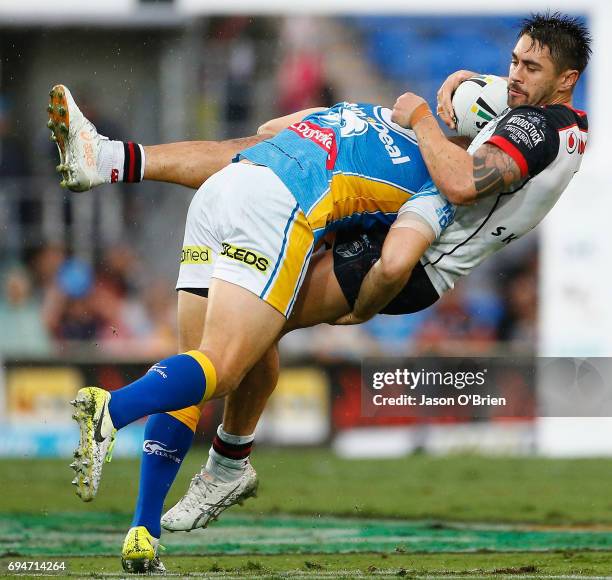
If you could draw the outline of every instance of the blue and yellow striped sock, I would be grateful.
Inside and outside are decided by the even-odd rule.
[[[200,415],[200,408],[193,406],[176,412],[151,415],[146,422],[140,476],[139,493],[133,520],[131,526],[145,526],[154,537],[159,538],[161,534],[160,521],[166,496],[192,443],[194,434]]]
[[[119,429],[136,420],[148,415],[181,409],[200,403],[211,398],[216,388],[216,371],[210,360],[200,352],[195,350],[167,358],[152,366],[144,376],[127,386],[112,392],[108,408],[114,427]]]

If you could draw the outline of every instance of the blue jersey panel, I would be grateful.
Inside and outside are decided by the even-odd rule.
[[[327,230],[359,221],[366,224],[372,221],[392,222],[401,204],[428,184],[430,178],[419,150],[414,133],[392,122],[390,110],[378,105],[341,103],[327,110],[311,115],[270,139],[243,151],[241,156],[256,163],[268,166],[275,172],[293,194],[317,233],[321,229]]]

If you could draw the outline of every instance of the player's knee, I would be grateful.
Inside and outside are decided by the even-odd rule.
[[[240,384],[245,375],[229,371],[225,373],[223,370],[218,374],[215,395],[216,398],[224,397],[234,391]]]
[[[244,377],[244,370],[237,368],[239,365],[234,364],[226,357],[221,356],[219,357],[210,357],[215,369],[215,375],[216,383],[215,387],[214,398],[220,398],[225,396],[237,388]]]
[[[205,349],[201,351],[206,357],[214,371],[215,383],[214,392],[211,398],[222,398],[236,389],[242,382],[249,371],[253,371],[253,379],[258,383],[275,384],[278,378],[278,369],[279,365],[278,352],[276,346],[272,346],[252,368],[248,368],[240,362],[239,353],[228,351],[221,352]]]

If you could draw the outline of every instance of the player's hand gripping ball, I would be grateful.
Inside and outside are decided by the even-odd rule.
[[[462,82],[457,88],[452,99],[457,132],[461,135],[472,138],[476,136],[488,122],[507,109],[507,80],[493,75],[476,75]]]

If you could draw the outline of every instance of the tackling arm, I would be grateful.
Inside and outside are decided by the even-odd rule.
[[[302,110],[292,114],[270,120],[259,127],[257,132],[258,136],[264,134],[269,136],[274,135],[292,125],[300,121],[306,117],[312,114],[325,110],[323,106]]]
[[[336,324],[358,324],[371,318],[378,313],[393,300],[408,281],[413,269],[436,236],[430,226],[413,213],[408,212],[399,216],[385,239],[380,257],[372,267],[364,279],[361,286],[352,312],[338,320]]]
[[[145,156],[145,164],[144,179],[181,185],[195,189],[199,188],[209,177],[230,163],[239,152],[268,138],[271,135],[257,135],[251,137],[222,141],[200,141],[182,142],[149,146],[144,146]]]
[[[230,163],[235,156],[241,151],[273,136],[277,133],[312,113],[325,109],[314,108],[301,111],[282,117],[271,120],[259,127],[257,135],[249,137],[222,141],[200,141],[182,142],[144,147],[146,160],[145,164],[144,179],[177,184],[196,189],[202,185],[209,177]]]

